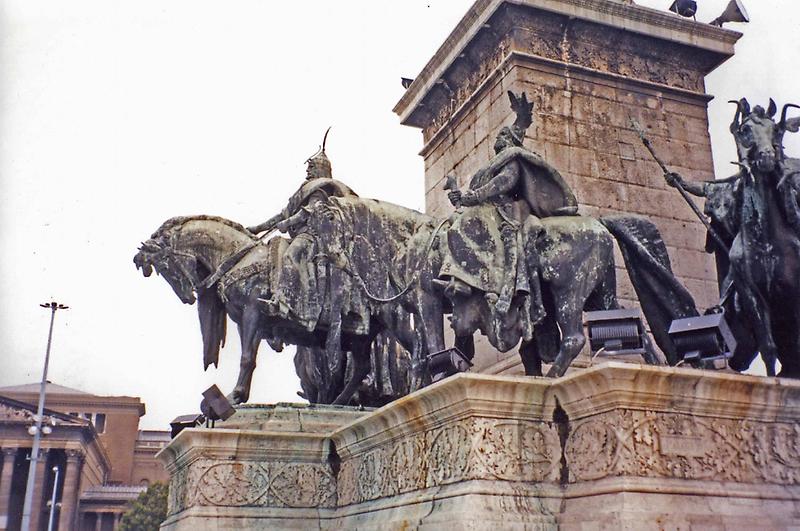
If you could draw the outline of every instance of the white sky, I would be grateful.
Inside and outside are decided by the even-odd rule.
[[[267,2],[263,0],[213,1],[204,0],[72,1],[2,0],[0,8],[0,387],[40,380],[50,313],[37,305],[53,298],[72,307],[57,314],[49,380],[97,394],[139,395],[148,407],[143,428],[162,429],[175,416],[197,410],[201,391],[214,382],[227,394],[236,380],[240,348],[235,326],[231,326],[219,369],[203,373],[196,307],[182,305],[162,278],[144,279],[131,263],[138,244],[170,216],[203,213],[220,215],[247,224],[259,223],[279,210],[304,177],[304,161],[316,150],[326,126],[333,125],[327,148],[336,174],[360,194],[423,209],[422,134],[401,125],[391,110],[403,92],[399,79],[416,75],[470,6],[471,0],[391,0]],[[724,101],[746,96],[754,103],[800,101],[800,80],[796,72],[800,7],[795,0],[749,0],[752,24],[729,26],[744,32],[736,56],[708,78],[708,92],[717,96],[711,107],[715,164],[720,177],[729,174],[735,150],[727,128],[733,111]],[[278,355],[262,344],[251,402],[297,401],[292,348]],[[703,0],[698,19],[708,22],[723,10],[727,0]],[[647,0],[638,4],[665,9],[672,0]],[[800,156],[800,142],[796,138],[786,142],[789,153]]]

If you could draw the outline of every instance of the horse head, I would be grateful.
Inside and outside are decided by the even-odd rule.
[[[143,243],[133,260],[137,268],[142,270],[144,276],[149,277],[154,271],[165,279],[182,302],[186,304],[192,304],[196,301],[195,292],[195,282],[190,273],[194,268],[195,262],[191,256],[183,254],[178,254],[168,245],[163,245],[155,239],[150,239]]]
[[[797,132],[800,128],[800,118],[793,118],[787,119],[788,108],[800,108],[793,104],[786,104],[783,109],[780,121],[776,123],[777,106],[771,98],[767,109],[757,105],[752,111],[750,105],[745,98],[738,101],[729,102],[737,105],[737,111],[729,129],[735,138],[740,162],[763,173],[771,173],[784,158],[783,137],[786,132]]]
[[[141,269],[144,276],[149,277],[154,271],[165,279],[182,302],[186,304],[193,304],[196,300],[196,272],[197,262],[195,257],[189,253],[178,251],[172,243],[172,227],[167,226],[172,220],[166,223],[149,239],[141,245],[133,259],[137,269]]]
[[[445,289],[445,295],[450,301],[452,305],[452,312],[449,318],[451,327],[457,337],[463,337],[472,336],[474,332],[479,331],[486,336],[490,343],[501,352],[506,352],[518,344],[522,338],[524,330],[522,309],[523,305],[519,297],[515,297],[507,312],[501,312],[496,309],[497,295],[492,293],[485,293],[460,282],[456,281]]]

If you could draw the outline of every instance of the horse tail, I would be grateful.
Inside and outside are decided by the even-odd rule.
[[[628,273],[656,343],[665,355],[671,366],[679,362],[677,352],[667,333],[672,320],[700,315],[692,296],[673,274],[667,249],[656,226],[648,220],[640,217],[627,215],[623,216],[602,216],[599,221],[607,228],[619,244]]]

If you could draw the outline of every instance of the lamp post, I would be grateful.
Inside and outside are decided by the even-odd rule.
[[[54,466],[52,469],[55,475],[53,487],[52,498],[50,502],[50,508],[48,526],[48,531],[53,531],[54,519],[56,509],[57,505],[61,505],[56,503],[58,491],[58,487],[59,475],[60,470],[58,466]]]
[[[36,423],[33,430],[33,443],[31,451],[28,475],[22,515],[21,527],[21,531],[30,531],[31,516],[33,501],[33,493],[35,482],[36,466],[38,458],[42,429],[43,411],[44,407],[49,360],[52,338],[54,319],[56,311],[60,309],[68,309],[68,306],[52,301],[52,302],[40,304],[40,307],[51,309],[51,317],[46,352],[43,374],[40,389],[37,413],[35,420]]]

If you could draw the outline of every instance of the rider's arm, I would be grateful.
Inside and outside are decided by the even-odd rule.
[[[306,207],[304,207],[299,209],[296,213],[285,220],[278,223],[277,228],[283,232],[287,232],[293,228],[301,224],[305,223],[308,218],[310,214]]]
[[[472,190],[478,203],[482,203],[495,196],[511,192],[517,184],[520,176],[520,169],[518,161],[512,160],[505,165],[500,172],[495,175],[488,183],[476,189]]]
[[[686,180],[677,173],[673,172],[665,174],[665,179],[668,185],[675,187],[677,187],[679,183],[681,187],[689,193],[698,197],[705,197],[706,195],[705,186],[708,182],[698,182]]]

